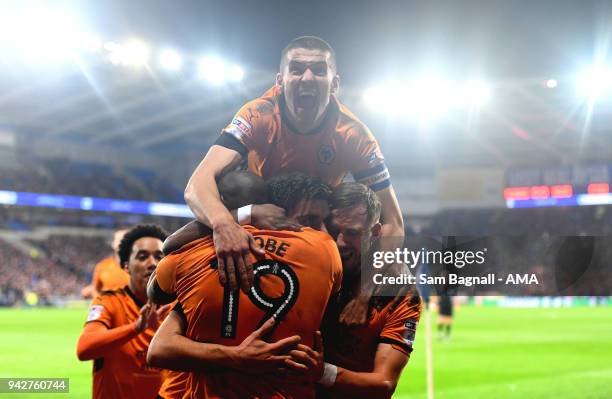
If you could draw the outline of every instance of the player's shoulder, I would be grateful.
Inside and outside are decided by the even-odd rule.
[[[95,267],[98,268],[104,268],[109,267],[114,265],[115,261],[114,256],[112,255],[102,259],[97,263]]]
[[[256,98],[249,101],[243,106],[242,111],[245,112],[249,112],[249,116],[253,117],[257,116],[262,117],[275,114],[278,109],[279,91],[275,86],[267,91],[261,96]]]
[[[419,319],[422,309],[422,300],[419,294],[415,292],[411,292],[399,298],[396,298],[390,302],[387,308],[388,314],[391,316],[398,316],[404,318],[414,318]]]
[[[102,305],[107,308],[112,307],[116,305],[124,299],[127,294],[124,289],[119,289],[115,290],[105,290],[100,292],[92,301],[92,305]]]
[[[374,137],[367,125],[363,122],[345,106],[342,103],[338,102],[339,117],[338,118],[337,133],[342,135],[347,140],[366,140],[370,141],[374,140]]]

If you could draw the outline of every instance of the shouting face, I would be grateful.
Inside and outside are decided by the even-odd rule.
[[[330,96],[338,90],[339,79],[331,62],[331,56],[329,52],[316,49],[295,48],[287,52],[281,71],[277,76],[277,84],[282,88],[285,100],[287,114],[292,124],[302,133],[306,133],[318,127],[324,118],[325,112],[330,102]]]

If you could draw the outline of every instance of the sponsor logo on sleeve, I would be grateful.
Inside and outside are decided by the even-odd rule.
[[[89,307],[87,321],[91,321],[96,320],[100,318],[103,310],[105,309],[102,305],[93,305]]]
[[[241,117],[235,117],[232,121],[230,125],[225,129],[225,132],[230,134],[237,138],[237,139],[241,140],[243,136],[248,134],[252,128],[250,124],[246,120]]]
[[[413,345],[416,333],[416,328],[418,324],[418,320],[408,319],[404,325],[405,329],[405,330],[402,335],[404,341],[407,345],[411,346]]]
[[[366,162],[370,165],[374,165],[379,163],[384,159],[379,149],[378,148],[366,155]]]

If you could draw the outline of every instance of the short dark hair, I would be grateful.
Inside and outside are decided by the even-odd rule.
[[[233,171],[227,173],[218,179],[217,186],[223,202],[227,209],[232,210],[237,209],[243,206],[251,204],[261,204],[268,203],[269,199],[268,188],[265,181],[260,177],[248,171]]]
[[[311,50],[319,50],[328,52],[330,55],[330,62],[333,70],[337,70],[336,55],[334,50],[329,43],[322,39],[318,37],[314,36],[302,36],[292,40],[281,52],[280,67],[281,72],[286,63],[286,57],[288,52],[292,50],[297,48],[301,48]]]
[[[381,212],[381,203],[376,193],[367,186],[360,183],[352,182],[342,183],[333,190],[330,200],[330,209],[343,209],[353,207],[360,205],[364,205],[366,209],[367,222],[370,227],[379,221]]]
[[[139,224],[129,230],[124,236],[119,245],[118,252],[121,267],[125,267],[130,258],[134,242],[144,237],[158,238],[163,242],[168,236],[167,232],[159,226],[154,224]]]
[[[330,187],[318,179],[314,178],[302,173],[293,173],[276,176],[268,180],[267,183],[269,189],[271,202],[275,205],[283,208],[289,212],[297,205],[299,201],[303,199],[328,201],[331,194]]]

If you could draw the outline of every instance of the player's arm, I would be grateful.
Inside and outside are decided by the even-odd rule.
[[[227,346],[209,343],[196,342],[184,336],[186,328],[186,322],[178,311],[173,310],[164,321],[152,340],[147,353],[147,362],[150,366],[181,371],[200,371],[215,368],[224,367],[254,373],[268,372],[279,369],[289,357],[285,353],[299,342],[300,336],[294,336],[272,343],[263,342],[263,337],[274,328],[274,320],[270,319],[248,337],[239,346]]]
[[[376,192],[377,195],[381,203],[381,215],[382,231],[381,229],[382,236],[391,237],[404,237],[404,223],[400,207],[394,190],[392,184],[390,186],[381,190]]]
[[[86,325],[79,339],[77,346],[77,355],[79,360],[84,361],[104,357],[105,353],[124,344],[139,334],[150,325],[156,323],[158,315],[155,308],[150,304],[146,304],[141,309],[139,318],[132,323],[122,326],[114,328],[109,328],[104,318],[89,321]]]
[[[230,213],[221,201],[216,181],[218,177],[238,166],[243,156],[237,150],[218,145],[213,145],[196,169],[190,179],[185,190],[185,200],[199,221],[212,228],[218,262],[218,268],[220,281],[224,286],[228,281],[231,288],[242,286],[246,293],[249,289],[252,278],[251,263],[249,255],[251,250],[259,253],[263,253],[262,249],[256,244],[252,236],[237,224]],[[236,270],[240,278],[239,282],[236,277]],[[230,137],[228,134],[221,137]]]
[[[197,219],[202,223],[215,229],[218,226],[222,226],[235,223],[230,213],[221,201],[216,181],[221,176],[229,171],[234,169],[240,164],[242,157],[238,151],[219,145],[213,145],[209,150],[205,157],[197,167],[189,180],[184,195],[185,201],[193,212]]]
[[[391,398],[395,390],[402,371],[409,359],[408,355],[394,348],[390,344],[382,343],[377,346],[374,368],[372,372],[357,372],[338,367],[335,380],[328,383],[333,391],[339,393],[342,397],[363,398]]]
[[[212,234],[212,230],[207,226],[197,220],[193,220],[166,238],[163,244],[163,248],[162,249],[165,256],[179,249],[183,246],[193,241],[204,237],[208,235]]]

